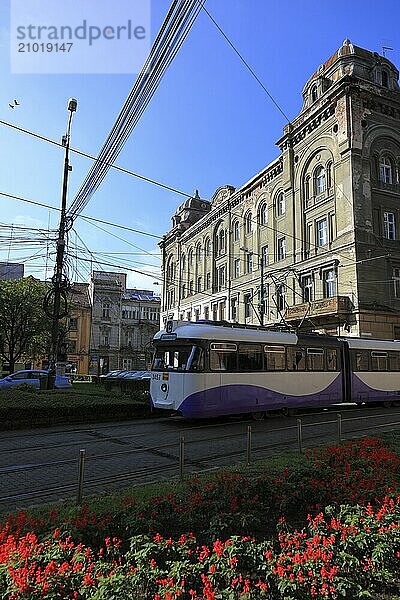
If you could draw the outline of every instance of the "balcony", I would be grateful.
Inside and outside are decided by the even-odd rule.
[[[337,296],[313,301],[310,303],[304,303],[288,307],[285,314],[285,318],[287,321],[292,320],[301,320],[304,316],[311,317],[315,317],[331,315],[347,315],[352,309],[352,304],[350,298],[346,296]]]

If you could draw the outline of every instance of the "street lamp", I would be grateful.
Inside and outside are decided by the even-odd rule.
[[[251,251],[246,247],[240,247],[240,250],[244,251],[245,253],[257,255],[258,259],[260,272],[260,278],[259,301],[259,317],[260,325],[264,327],[264,312],[265,314],[264,305],[264,263],[263,256],[256,252]]]
[[[69,114],[66,133],[62,139],[62,144],[65,148],[65,152],[63,176],[60,220],[58,233],[55,271],[52,280],[54,297],[52,315],[51,353],[49,357],[49,387],[53,387],[53,384],[56,371],[56,365],[60,352],[60,331],[59,322],[65,315],[65,311],[61,312],[61,300],[66,301],[67,282],[64,278],[63,272],[64,262],[66,223],[66,208],[68,184],[68,176],[72,168],[69,163],[70,136],[73,114],[77,109],[77,100],[70,97],[67,107]]]

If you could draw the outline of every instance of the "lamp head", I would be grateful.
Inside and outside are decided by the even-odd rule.
[[[77,105],[78,103],[76,99],[74,98],[70,98],[68,102],[68,109],[71,113],[76,111],[77,109]]]

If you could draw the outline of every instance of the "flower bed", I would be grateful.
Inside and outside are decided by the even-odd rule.
[[[162,493],[132,493],[117,501],[114,497],[100,509],[97,505],[30,513],[25,511],[5,518],[0,535],[0,598],[21,599],[51,598],[144,599],[163,600],[188,599],[313,598],[359,598],[374,594],[392,594],[398,590],[400,545],[400,505],[397,496],[400,491],[400,461],[398,455],[378,438],[364,439],[316,450],[303,457],[289,458],[286,465],[271,463],[251,470],[219,472],[213,476],[195,477]]]

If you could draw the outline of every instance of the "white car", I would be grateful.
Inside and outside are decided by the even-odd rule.
[[[40,384],[43,377],[48,375],[49,372],[45,370],[21,370],[7,376],[0,380],[0,390],[12,388],[22,384],[27,384],[38,389],[42,388]],[[55,382],[55,388],[62,389],[70,388],[72,384],[71,383],[69,377],[65,376],[56,375]]]

